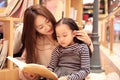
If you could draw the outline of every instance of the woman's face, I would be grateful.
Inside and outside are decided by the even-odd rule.
[[[35,20],[35,29],[40,33],[44,35],[52,35],[53,31],[53,26],[51,22],[43,16],[39,16],[41,15],[37,16],[37,18]]]

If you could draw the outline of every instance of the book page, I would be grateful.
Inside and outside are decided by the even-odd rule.
[[[43,65],[31,63],[27,64],[17,59],[10,56],[6,57],[13,62],[21,69],[25,72],[32,74],[34,73],[38,74],[42,77],[44,77],[48,79],[57,80],[58,78],[56,74],[48,69],[48,68]]]
[[[17,59],[10,56],[6,57],[13,62],[21,69],[23,69],[23,67],[27,64]]]

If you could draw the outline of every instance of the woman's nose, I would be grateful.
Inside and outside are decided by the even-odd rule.
[[[46,30],[49,30],[50,28],[51,27],[47,24],[44,25]]]

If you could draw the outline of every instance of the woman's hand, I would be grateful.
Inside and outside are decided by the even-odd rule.
[[[39,79],[39,75],[34,73],[30,74],[31,73],[24,72],[21,70],[20,69],[19,74],[20,79],[25,80],[38,80]]]
[[[86,43],[90,48],[93,53],[94,48],[93,47],[93,45],[91,39],[88,35],[87,32],[86,32],[83,30],[77,30],[79,31],[75,31],[75,32],[77,39],[78,39]]]
[[[79,31],[75,31],[75,32],[77,39],[81,40],[87,44],[89,44],[87,45],[91,44],[91,42],[92,42],[90,38],[86,32],[82,30],[77,30]]]
[[[63,76],[58,79],[59,80],[67,80],[67,76]]]

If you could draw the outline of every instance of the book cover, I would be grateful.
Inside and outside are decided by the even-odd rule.
[[[18,17],[20,7],[21,7],[24,1],[25,0],[19,0],[18,2],[9,15],[10,16],[14,17]]]
[[[0,56],[0,68],[1,70],[4,66],[6,59],[8,51],[8,40],[4,40],[3,42],[3,46]]]
[[[0,43],[0,55],[3,47],[3,40],[1,38]]]
[[[25,72],[28,72],[32,74],[33,73],[39,74],[41,77],[44,77],[51,80],[58,80],[58,78],[56,74],[48,69],[46,69],[48,68],[43,65],[31,63],[29,64],[24,63],[24,62],[10,56],[7,57],[7,58],[17,65],[17,66]]]
[[[33,1],[31,0],[23,0],[19,1],[19,2],[12,13],[11,12],[10,16],[15,17],[22,18],[24,14],[24,12],[26,9],[27,8],[32,5],[33,5]]]
[[[28,4],[28,0],[24,0],[21,6],[20,7],[19,13],[19,17],[22,18],[24,14],[24,12],[26,9]]]
[[[12,12],[15,7],[18,4],[19,0],[12,0],[10,2],[3,13],[0,13],[0,15],[2,18],[3,16],[9,16],[10,14]],[[20,1],[21,1],[21,0]]]

